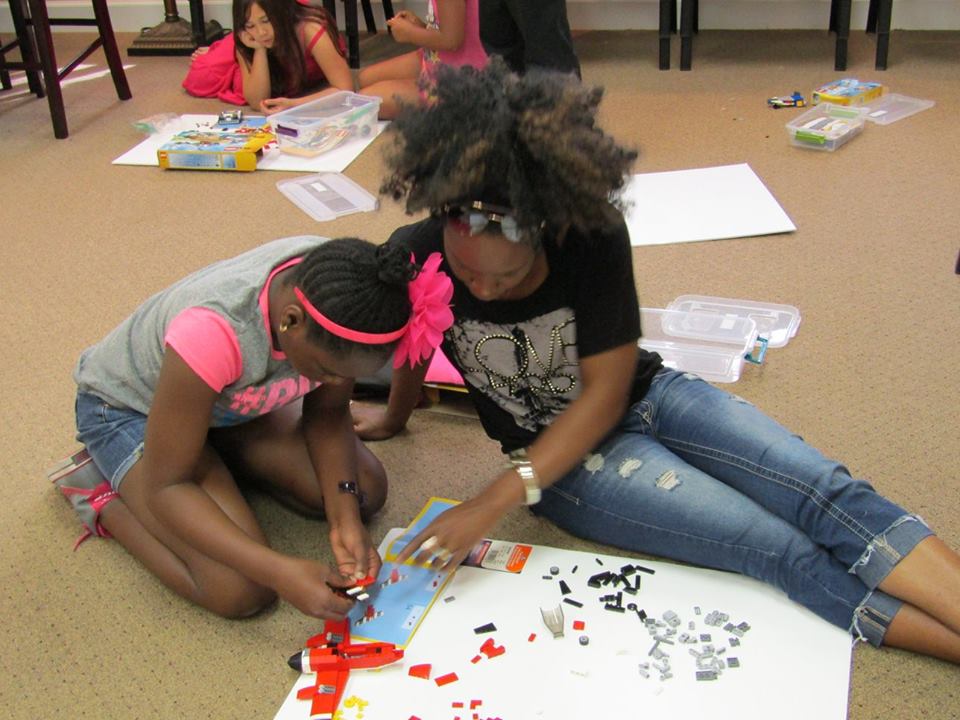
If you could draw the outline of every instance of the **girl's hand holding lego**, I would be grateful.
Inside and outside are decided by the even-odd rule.
[[[337,572],[315,561],[293,557],[284,557],[277,571],[277,577],[274,588],[278,595],[303,613],[312,617],[324,619],[342,620],[353,606],[353,601],[339,595],[330,587],[347,588],[352,584],[352,579],[342,576]]]
[[[382,561],[377,551],[372,544],[369,534],[358,518],[356,521],[350,520],[332,525],[330,532],[331,547],[337,562],[339,570],[342,576],[352,579],[359,579],[369,575],[376,577],[379,573]]]
[[[478,543],[486,537],[505,513],[518,503],[516,498],[496,490],[499,483],[495,482],[479,495],[442,513],[409,543],[398,556],[396,561],[399,565],[416,553],[416,562],[423,564],[431,564],[442,569],[452,569],[457,567]]]

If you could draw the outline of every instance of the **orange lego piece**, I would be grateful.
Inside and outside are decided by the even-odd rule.
[[[436,678],[435,683],[439,686],[441,686],[455,682],[459,680],[458,676],[454,671],[445,675]]]

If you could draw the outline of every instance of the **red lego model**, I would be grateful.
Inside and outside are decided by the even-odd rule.
[[[338,707],[351,669],[365,669],[384,666],[403,658],[404,650],[399,649],[392,643],[379,642],[350,644],[349,618],[342,621],[325,621],[324,630],[307,641],[307,648],[291,657],[287,662],[291,667],[303,673],[317,674],[313,685],[299,690],[297,696],[301,700],[312,700],[310,720],[331,720]]]

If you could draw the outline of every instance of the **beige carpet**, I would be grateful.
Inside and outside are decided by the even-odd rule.
[[[388,200],[380,211],[317,225],[274,189],[283,173],[190,173],[109,164],[142,138],[130,124],[154,112],[215,112],[219,102],[189,98],[180,89],[186,58],[126,58],[133,100],[119,102],[107,77],[65,87],[70,138],[54,141],[45,101],[0,92],[0,306],[7,308],[0,330],[0,399],[4,451],[0,484],[0,524],[5,534],[0,555],[0,715],[13,718],[271,718],[294,680],[283,661],[318,625],[284,604],[242,623],[218,619],[174,597],[111,541],[94,540],[70,552],[80,527],[67,504],[44,480],[43,469],[74,447],[71,368],[80,350],[98,339],[147,295],[200,266],[280,236],[300,233],[357,234],[380,242],[406,216]],[[585,33],[576,38],[585,80],[608,88],[602,112],[608,130],[642,148],[636,171],[659,171],[749,162],[799,227],[790,235],[636,249],[635,262],[642,303],[656,307],[689,292],[795,304],[804,315],[798,336],[759,368],[748,368],[734,389],[923,517],[954,547],[960,546],[960,494],[957,477],[960,417],[960,278],[953,273],[959,247],[960,33],[894,32],[888,72],[873,71],[874,39],[853,33],[848,75],[885,81],[894,92],[937,101],[935,108],[887,127],[872,127],[834,155],[790,148],[783,126],[792,111],[768,111],[764,99],[833,80],[833,40],[822,32],[704,32],[697,38],[693,72],[674,70],[657,71],[655,32]],[[393,479],[387,506],[371,526],[375,538],[406,522],[431,493],[465,498],[499,466],[498,454],[474,420],[418,411],[403,436],[373,446]],[[897,652],[857,647],[853,666],[849,718],[956,718],[960,712],[960,673],[954,666]],[[261,496],[252,499],[272,544],[291,553],[327,558],[326,525],[300,518]],[[572,548],[592,547],[519,510],[498,527],[497,537]],[[375,191],[381,170],[382,139],[346,170],[350,177]],[[365,58],[384,50],[382,37],[364,42]],[[57,35],[62,58],[78,39]]]

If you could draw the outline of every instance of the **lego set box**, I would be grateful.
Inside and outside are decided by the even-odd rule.
[[[157,154],[159,167],[166,169],[190,169],[236,171],[248,172],[256,170],[257,161],[265,147],[276,139],[270,130],[265,118],[257,117],[235,122],[219,122],[209,128],[202,128],[180,132],[159,148]]]

